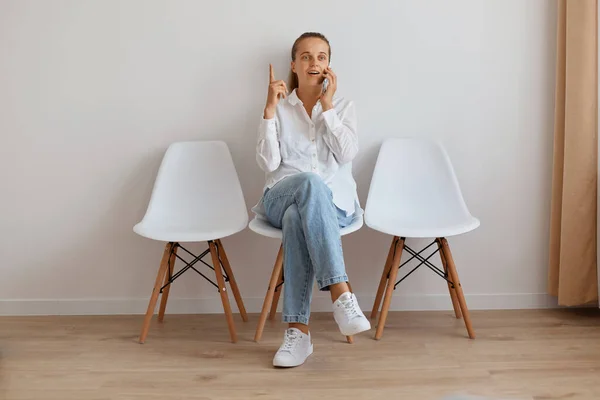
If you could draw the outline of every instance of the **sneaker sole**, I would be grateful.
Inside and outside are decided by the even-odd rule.
[[[345,336],[352,336],[368,331],[373,328],[370,326],[370,322],[368,325],[356,327],[356,328],[352,330],[344,331],[340,330],[341,334]]]

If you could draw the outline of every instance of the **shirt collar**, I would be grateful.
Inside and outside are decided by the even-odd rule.
[[[303,104],[302,102],[297,95],[296,91],[298,90],[294,89],[290,94],[288,97],[288,102],[293,106],[297,105],[298,104]]]
[[[303,104],[303,103],[299,98],[297,95],[297,89],[295,89],[288,95],[287,99],[290,105],[295,106],[298,104]],[[334,100],[337,98],[337,94],[334,94],[333,98]]]

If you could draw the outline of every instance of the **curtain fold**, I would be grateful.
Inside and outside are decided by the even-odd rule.
[[[550,247],[548,286],[549,293],[557,297],[560,305],[571,306],[586,304],[598,300],[597,259],[597,212],[598,144],[597,139],[598,83],[597,0],[558,0],[556,84],[554,138],[554,155],[551,210]]]

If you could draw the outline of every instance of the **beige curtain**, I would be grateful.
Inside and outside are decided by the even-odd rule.
[[[558,0],[558,19],[555,121],[554,136],[554,156],[551,210],[549,293],[557,297],[560,305],[569,306],[580,305],[592,302],[598,299],[596,222],[597,214],[597,155],[598,151],[597,140],[597,60],[598,54],[597,31],[597,0]]]

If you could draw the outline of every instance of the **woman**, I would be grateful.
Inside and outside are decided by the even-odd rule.
[[[315,275],[320,290],[329,291],[333,302],[334,317],[343,336],[354,335],[372,328],[360,309],[354,294],[349,290],[342,251],[340,230],[362,214],[358,200],[351,162],[358,150],[355,109],[353,103],[336,96],[337,78],[329,66],[331,53],[329,42],[322,34],[309,32],[303,34],[295,41],[291,52],[290,93],[284,81],[275,79],[273,68],[270,64],[270,80],[263,118],[260,124],[257,151],[257,163],[266,173],[267,180],[263,196],[255,211],[259,216],[264,216],[274,226],[283,230],[285,288],[284,292],[283,321],[289,324],[283,343],[274,357],[273,364],[279,367],[294,367],[302,364],[313,351],[309,329],[310,302]],[[323,83],[326,78],[329,82],[325,91]]]

